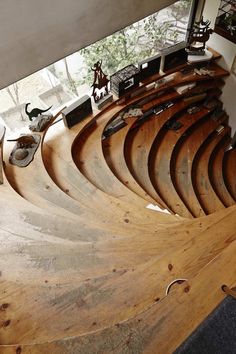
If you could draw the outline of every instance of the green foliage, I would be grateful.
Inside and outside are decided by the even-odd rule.
[[[88,68],[93,67],[98,60],[102,60],[102,67],[105,74],[110,75],[122,68],[132,63],[136,65],[139,61],[157,54],[161,49],[179,41],[180,35],[177,27],[177,23],[181,23],[186,24],[186,18],[188,17],[190,5],[192,0],[181,0],[167,8],[167,15],[161,20],[158,12],[126,28],[95,43],[79,51],[83,57]],[[81,83],[87,83],[91,85],[93,81],[93,71],[89,69],[87,77],[80,79]]]
[[[124,29],[86,48],[81,50],[80,53],[85,60],[89,68],[93,67],[98,60],[102,60],[102,65],[104,73],[110,75],[120,69],[124,67],[133,62],[137,62],[138,55],[137,51],[138,47],[139,33],[138,29],[130,26],[128,29]],[[93,78],[93,74],[91,70],[89,77],[89,81],[92,82]]]

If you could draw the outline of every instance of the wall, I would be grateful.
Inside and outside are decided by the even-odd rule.
[[[236,45],[228,40],[215,33],[211,37],[207,44],[211,47],[217,51],[222,54],[222,59],[218,62],[221,66],[230,71],[236,54]],[[236,130],[236,76],[235,74],[231,73],[229,77],[225,80],[226,84],[223,90],[222,99],[225,109],[228,114],[230,118],[229,122],[232,127],[233,134]],[[220,0],[206,0],[204,9],[203,13],[204,19],[209,19],[211,22],[211,27],[214,28],[214,25],[220,3]]]
[[[0,88],[2,88],[78,50],[83,47],[88,45],[111,34],[144,17],[153,13],[166,6],[172,4],[175,0],[86,0],[8,0],[6,1],[0,1],[0,50],[1,54],[0,65]]]

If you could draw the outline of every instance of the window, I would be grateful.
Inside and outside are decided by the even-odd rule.
[[[26,103],[30,102],[29,110],[34,107],[45,108],[52,105],[54,110],[56,110],[75,98],[84,94],[90,92],[93,79],[93,73],[91,69],[97,60],[102,60],[102,66],[104,73],[110,75],[126,66],[130,64],[136,64],[141,61],[157,54],[161,50],[187,39],[189,24],[191,22],[195,0],[179,0],[172,5],[137,22],[91,45],[27,77],[0,91],[0,118],[7,127],[12,130],[18,129],[23,126],[29,123],[26,115],[24,109]]]
[[[218,10],[218,14],[216,19],[215,28],[215,32],[226,38],[234,43],[236,43],[236,0],[221,0],[219,9]]]

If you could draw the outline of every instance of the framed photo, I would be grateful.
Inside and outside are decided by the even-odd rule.
[[[216,20],[214,31],[220,35],[224,37],[234,43],[236,43],[236,0],[221,0],[219,9],[218,10],[218,14]]]

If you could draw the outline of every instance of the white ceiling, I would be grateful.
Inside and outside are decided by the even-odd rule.
[[[58,0],[9,0],[5,1],[0,1],[0,51],[1,55],[0,64],[0,88],[4,87],[88,45],[158,10],[175,2],[175,0]]]

